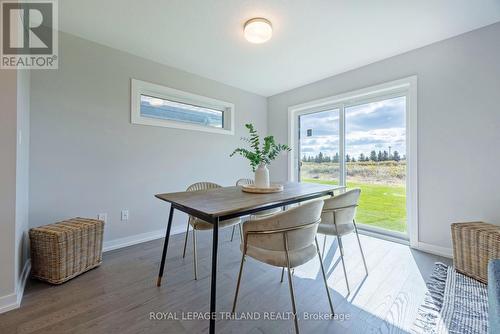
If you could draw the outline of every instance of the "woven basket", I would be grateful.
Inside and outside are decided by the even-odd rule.
[[[31,248],[31,259],[32,263],[31,274],[33,277],[53,284],[60,284],[85,272],[100,265],[102,261],[103,229],[104,227],[104,221],[82,218],[75,218],[49,225],[30,229],[29,233]]]
[[[453,244],[454,264],[456,270],[475,279],[487,284],[488,280],[487,269],[489,259],[493,259],[500,258],[500,226],[479,222],[470,222],[466,223],[455,223],[451,224],[451,228]]]

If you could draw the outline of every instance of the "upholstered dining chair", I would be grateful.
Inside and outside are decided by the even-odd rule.
[[[243,232],[244,240],[241,246],[242,254],[232,312],[235,312],[238,294],[240,286],[245,258],[247,256],[264,263],[278,267],[287,267],[289,287],[293,312],[297,314],[292,280],[291,269],[306,263],[318,255],[329,304],[333,316],[334,312],[322,260],[316,236],[317,229],[321,219],[321,212],[323,205],[323,200],[317,200],[270,216],[253,218],[243,224]],[[295,331],[299,332],[297,317],[294,317]]]
[[[212,224],[200,219],[193,216],[189,215],[185,239],[183,254],[183,258],[185,258],[187,245],[190,226],[192,227],[193,245],[194,267],[194,277],[197,281],[197,256],[196,233],[197,230],[210,230],[214,228]],[[199,191],[212,189],[217,188],[221,188],[221,186],[217,184],[209,182],[200,182],[192,184],[188,187],[186,191]],[[234,226],[239,225],[241,230],[241,218],[236,218],[234,219],[224,220],[219,223],[219,228],[223,228],[233,226],[233,235],[234,233]]]
[[[366,274],[368,276],[368,270],[365,258],[361,244],[355,220],[356,208],[357,208],[361,191],[360,189],[353,189],[327,199],[325,199],[323,210],[321,217],[321,222],[318,228],[318,234],[324,234],[322,255],[324,256],[326,241],[327,236],[336,236],[340,251],[340,255],[348,293],[350,293],[350,289],[348,281],[344,259],[344,250],[342,242],[342,236],[355,232],[356,235],[363,262]]]

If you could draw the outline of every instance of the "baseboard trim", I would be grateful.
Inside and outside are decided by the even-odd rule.
[[[387,234],[379,233],[365,229],[358,228],[359,235],[360,234],[365,235],[376,238],[401,244],[405,245],[409,245],[409,241],[405,239],[397,237],[398,236],[392,236]]]
[[[31,269],[31,259],[27,259],[20,277],[20,281],[18,285],[17,294],[17,301],[20,307],[20,305],[23,297],[26,284],[27,280],[28,280]]]
[[[17,299],[17,293],[13,293],[8,295],[0,297],[0,314],[3,313],[7,312],[14,309],[18,308],[20,304],[18,304]]]
[[[453,258],[453,250],[450,248],[438,246],[426,243],[420,242],[418,242],[418,246],[413,248],[421,251],[436,255],[441,256],[448,258]]]
[[[387,234],[379,233],[365,229],[358,228],[359,233],[369,236],[377,238],[410,246],[410,247],[418,250],[424,252],[448,258],[453,258],[453,250],[450,248],[443,247],[421,242],[417,242],[416,246],[410,245],[410,242],[407,240],[393,236]]]
[[[15,293],[0,297],[0,314],[16,309],[20,307],[26,284],[31,268],[31,261],[29,258],[25,263],[23,270],[20,277],[20,281],[16,288]]]
[[[106,252],[126,247],[146,242],[158,239],[164,238],[166,230],[162,229],[163,230],[159,230],[138,234],[127,237],[112,240],[104,242],[103,247],[103,252]],[[179,234],[184,232],[182,228],[178,228],[171,231],[171,235]]]

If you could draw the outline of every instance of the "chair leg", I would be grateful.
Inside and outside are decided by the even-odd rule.
[[[330,294],[324,269],[322,256],[320,254],[318,242],[316,237],[315,240],[317,251],[318,257],[319,257],[322,274],[326,290],[330,308],[331,310],[331,314],[334,315],[334,310]]]
[[[341,259],[344,274],[347,288],[348,292],[349,295],[350,293],[350,289],[348,280],[346,270],[344,259],[344,254],[343,247],[342,243],[341,238],[338,234],[337,237],[337,238],[339,246]]]
[[[295,333],[299,334],[298,319],[298,318],[295,301],[293,286],[292,276],[291,272],[289,256],[288,249],[288,243],[286,231],[283,235],[286,260],[288,279],[291,298],[293,314],[294,315],[294,319]]]
[[[188,220],[186,233],[185,238],[183,253],[183,258],[185,258],[187,243],[188,239],[189,229],[190,223],[189,225],[189,220]]]
[[[240,242],[243,243],[243,226],[241,222],[239,225],[240,238]]]
[[[284,283],[283,282],[284,275],[285,267],[283,267],[281,273],[281,278],[280,283]]]
[[[231,237],[230,241],[232,242],[233,240],[235,229],[235,225],[233,225],[232,230]]]
[[[194,227],[193,230],[193,246],[194,264],[194,279],[197,280],[197,252],[196,237],[196,233]]]
[[[288,250],[286,250],[287,260],[287,270],[289,286],[292,304],[292,309],[294,316],[294,324],[296,333],[299,334],[298,320],[298,316],[297,314],[295,301],[294,292],[292,279],[291,270],[288,257]]]
[[[364,265],[366,274],[368,277],[368,270],[364,254],[361,244],[357,227],[355,221],[356,220],[353,220],[354,228],[355,226],[355,231],[358,243],[362,257],[362,258]]]
[[[241,279],[245,257],[245,253],[243,253],[240,265],[240,268],[238,276],[237,283],[234,300],[233,302],[232,313],[235,313],[235,311],[237,300],[238,295],[241,281]]]

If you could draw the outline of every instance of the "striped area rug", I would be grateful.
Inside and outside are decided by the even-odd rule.
[[[427,283],[428,292],[424,301],[419,309],[417,318],[412,329],[412,333],[425,334],[442,334],[446,333],[455,334],[477,334],[475,333],[487,334],[488,330],[488,310],[487,287],[486,285],[455,271],[453,267],[449,267],[442,263],[436,263],[434,269],[433,273]]]

